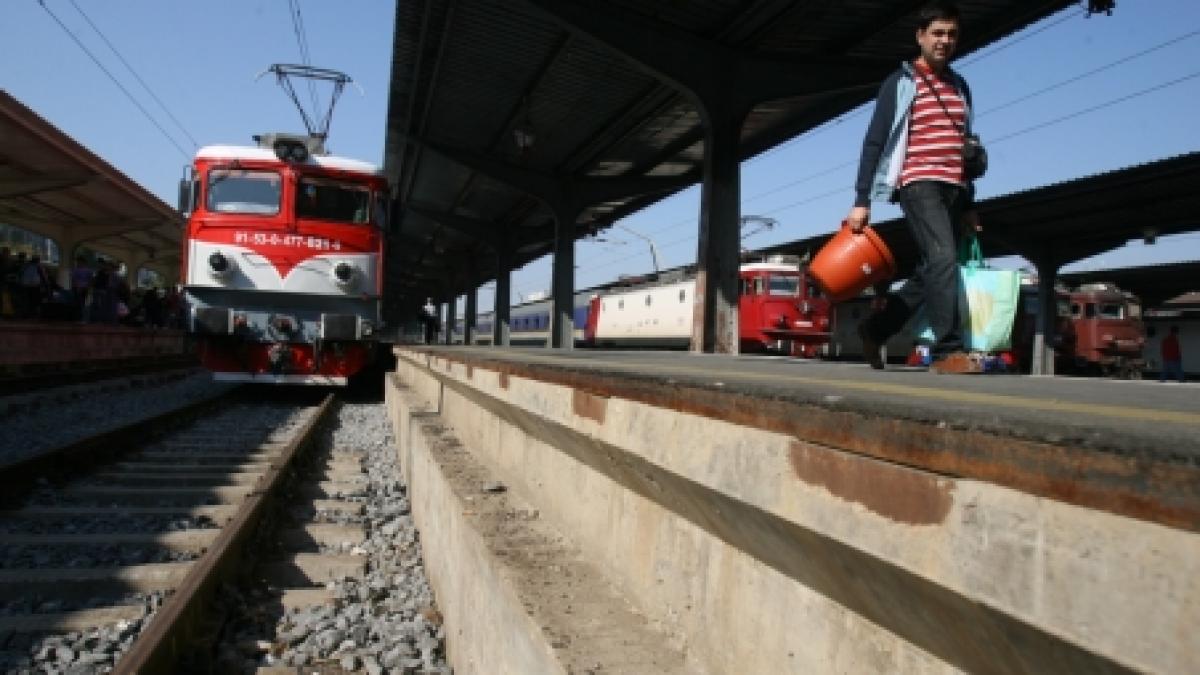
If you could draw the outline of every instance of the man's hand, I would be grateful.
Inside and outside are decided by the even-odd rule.
[[[854,206],[845,220],[850,226],[853,232],[857,233],[861,233],[868,223],[870,214],[869,207],[863,206]]]

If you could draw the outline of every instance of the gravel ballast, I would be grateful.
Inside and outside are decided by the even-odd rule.
[[[121,378],[39,392],[35,395],[0,397],[0,423],[4,430],[0,443],[0,464],[13,462],[61,445],[135,422],[228,390],[233,385],[213,381],[211,374],[205,371],[189,370],[151,376]]]
[[[436,603],[423,567],[418,533],[412,520],[406,487],[401,482],[390,424],[382,404],[343,404],[338,411],[336,427],[330,436],[333,452],[362,452],[366,483],[356,501],[364,502],[363,516],[339,518],[338,522],[361,522],[366,531],[366,542],[353,547],[352,554],[366,556],[367,572],[363,578],[346,578],[329,583],[337,603],[293,610],[266,627],[253,617],[256,599],[269,593],[259,588],[238,602],[248,611],[222,647],[222,664],[240,664],[242,672],[249,673],[262,666],[338,667],[347,671],[396,674],[451,675],[445,660],[444,633]]]

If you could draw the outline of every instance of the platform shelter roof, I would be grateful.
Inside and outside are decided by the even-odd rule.
[[[904,59],[914,56],[915,13],[925,0],[845,0],[838,2],[711,0],[398,0],[384,166],[398,196],[392,235],[389,285],[410,303],[459,294],[496,276],[498,247],[510,250],[512,269],[553,250],[551,199],[565,195],[587,203],[574,227],[577,238],[602,229],[622,217],[702,180],[707,118],[724,104],[746,111],[738,142],[737,159],[750,158],[873,98],[882,79]],[[959,53],[972,52],[1076,2],[1069,0],[958,0],[967,26]],[[711,91],[718,70],[739,84],[727,90]]]
[[[4,91],[0,89],[0,221],[53,239],[65,257],[79,244],[135,267],[145,266],[163,273],[171,284],[178,276],[182,220],[176,210]]]
[[[1137,296],[1145,308],[1156,308],[1168,303],[1193,304],[1200,303],[1200,261],[1182,262],[1110,269],[1069,272],[1059,276],[1064,282],[1072,286],[1088,283],[1110,283]]]

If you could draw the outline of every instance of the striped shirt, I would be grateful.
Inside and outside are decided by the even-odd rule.
[[[915,71],[916,96],[912,106],[906,155],[899,181],[901,187],[918,180],[935,180],[964,186],[962,159],[963,136],[959,129],[966,129],[966,107],[962,96],[949,81],[943,80],[918,61],[914,65]],[[945,111],[929,87],[932,83],[945,106]]]

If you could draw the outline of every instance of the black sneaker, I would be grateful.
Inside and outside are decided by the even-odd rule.
[[[882,345],[871,338],[867,329],[865,320],[857,324],[857,331],[862,344],[864,358],[871,368],[878,370],[884,370],[884,362],[882,354]]]

